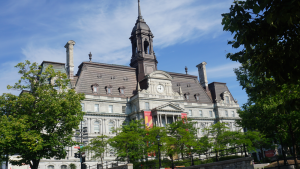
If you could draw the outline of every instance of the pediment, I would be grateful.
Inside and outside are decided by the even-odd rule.
[[[154,110],[159,111],[184,111],[184,109],[172,103],[168,103],[166,104],[165,104],[161,106],[155,108]]]
[[[167,79],[171,80],[172,78],[169,74],[163,71],[158,71],[160,70],[156,71],[155,71],[148,75],[148,78],[156,78],[163,79]]]

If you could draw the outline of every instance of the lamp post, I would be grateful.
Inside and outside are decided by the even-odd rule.
[[[159,165],[159,169],[161,168],[161,163],[160,150],[160,145],[161,147],[160,142],[160,137],[158,133],[156,137],[156,138],[158,142],[158,153]]]

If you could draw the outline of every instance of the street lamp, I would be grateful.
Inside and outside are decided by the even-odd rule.
[[[160,137],[158,133],[156,137],[156,138],[158,142],[158,152],[159,164],[159,168],[161,168],[161,163],[160,150],[160,145],[161,147],[160,142]]]

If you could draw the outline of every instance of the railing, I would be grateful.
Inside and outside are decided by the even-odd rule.
[[[179,158],[173,157],[174,158],[167,157],[169,158],[163,158],[161,161],[161,167],[164,168],[172,168],[172,169],[185,166],[185,167],[190,166],[203,164],[220,161],[226,160],[234,158],[244,157],[248,157],[248,156],[245,144],[244,146],[239,146],[226,149],[210,151],[203,153],[197,153],[199,154],[194,153],[188,156],[183,157]],[[159,160],[155,157],[150,157],[148,158],[140,159],[139,162],[134,162],[134,168],[145,169],[152,169],[159,168]],[[117,158],[118,159],[116,159],[112,161],[104,161],[104,163],[100,164],[97,165],[97,169],[102,169],[111,168],[123,165],[128,164],[128,163]],[[91,169],[89,165],[86,169]],[[235,155],[234,157],[231,155]]]
[[[210,151],[203,153],[195,154],[195,153],[185,157],[177,158],[170,158],[170,157],[162,159],[161,163],[161,167],[164,168],[170,168],[174,169],[174,168],[191,166],[215,162],[232,159],[235,158],[244,157],[248,157],[248,156],[245,144],[244,146],[239,146],[227,149],[218,150]],[[153,160],[145,159],[141,159],[141,162],[138,162],[139,166],[135,166],[135,168],[146,169],[150,169],[159,168],[159,164],[158,159]]]

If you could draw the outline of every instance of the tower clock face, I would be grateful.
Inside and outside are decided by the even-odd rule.
[[[164,87],[162,85],[158,85],[157,87],[157,91],[160,93],[162,93],[164,91]]]

